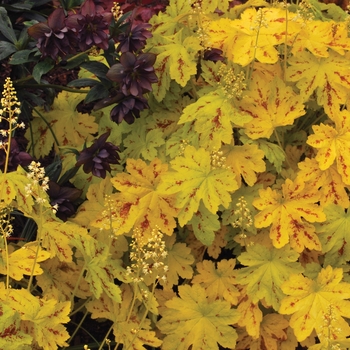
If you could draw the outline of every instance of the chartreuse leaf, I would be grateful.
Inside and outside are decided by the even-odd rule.
[[[325,207],[324,209],[327,219],[326,221],[316,226],[316,229],[319,234],[319,237],[322,244],[322,250],[325,254],[325,264],[340,265],[350,260],[350,250],[349,246],[350,238],[350,215],[349,211],[345,211],[342,207],[332,204]]]
[[[221,11],[225,12],[228,10],[230,1],[228,0],[207,0],[209,1],[204,1],[202,6],[201,7],[203,12],[209,13],[213,12],[217,9],[221,10]]]
[[[260,149],[255,144],[237,145],[230,144],[222,147],[223,156],[226,157],[226,164],[233,170],[236,175],[236,179],[240,188],[241,184],[241,177],[249,186],[253,186],[257,180],[257,173],[265,171],[266,167],[264,160],[264,152]]]
[[[173,350],[184,350],[190,347],[194,350],[204,349],[211,350],[219,350],[218,344],[224,347],[234,348],[237,338],[237,332],[230,326],[237,322],[239,318],[239,314],[237,310],[231,309],[231,305],[228,301],[220,300],[210,301],[204,288],[196,284],[191,287],[190,285],[179,286],[179,296],[170,300],[165,303],[166,309],[163,311],[161,320],[157,324],[157,326],[165,336],[163,343],[164,349]]]
[[[6,290],[2,289],[0,295],[0,300],[2,300],[2,304],[6,304],[19,313],[21,320],[21,328],[24,329],[26,334],[30,335],[39,346],[45,350],[57,349],[58,346],[68,346],[66,340],[70,337],[63,324],[69,322],[70,305],[70,301],[59,302],[53,299],[41,299],[33,295],[27,289],[12,289]]]
[[[240,336],[240,341],[237,348],[242,349],[259,350],[264,349],[275,350],[282,349],[282,344],[287,340],[288,322],[282,315],[274,313],[269,313],[262,318],[260,325],[259,334],[257,338],[249,337],[244,337],[244,333]],[[288,350],[295,349],[297,345],[297,341],[294,347],[286,347],[283,349]]]
[[[126,148],[123,153],[126,158],[132,158],[137,159],[141,157],[145,160],[151,161],[158,156],[158,148],[165,143],[162,130],[157,128],[151,130],[147,130],[148,126],[142,119],[140,123],[134,123],[133,132],[128,135],[124,140],[123,143]]]
[[[7,259],[5,250],[1,251],[2,258],[0,261],[0,273],[4,275],[8,274],[12,278],[18,281],[23,279],[24,275],[28,276],[32,274],[36,276],[42,274],[43,271],[39,263],[46,260],[50,257],[50,253],[44,250],[40,247],[37,254],[37,244],[39,244],[35,242],[24,244],[20,249],[14,250],[13,246],[9,246],[9,254]],[[9,269],[7,271],[7,263]],[[32,268],[35,263],[34,269]]]
[[[198,211],[199,205],[201,201],[212,214],[216,213],[220,205],[222,205],[227,208],[231,200],[230,192],[237,190],[238,186],[234,175],[231,170],[224,168],[218,168],[212,167],[210,153],[202,148],[197,150],[192,146],[187,146],[184,151],[184,155],[177,157],[171,161],[171,166],[173,170],[163,175],[159,190],[167,194],[176,194],[176,205],[180,210],[177,217],[181,226],[185,225],[192,217],[194,213]]]
[[[280,303],[284,296],[280,286],[288,279],[291,273],[299,273],[303,271],[300,263],[296,262],[300,255],[288,246],[278,249],[273,247],[269,249],[259,244],[246,247],[247,251],[241,254],[238,258],[241,264],[247,266],[238,270],[237,282],[247,286],[247,294],[255,304],[260,300],[264,299],[267,304],[272,306],[276,310],[280,308]]]
[[[236,279],[237,271],[234,269],[236,261],[235,259],[225,260],[225,259],[218,262],[216,267],[214,262],[208,260],[204,260],[196,264],[198,274],[193,277],[192,281],[193,285],[197,283],[204,287],[208,296],[208,300],[212,301],[219,300],[225,300],[229,302],[233,305],[237,305],[240,293],[235,284],[237,284]]]
[[[296,179],[294,182],[287,178],[285,182],[282,186],[282,191],[272,190],[269,186],[268,188],[259,190],[260,197],[254,200],[253,205],[261,211],[255,217],[255,226],[258,228],[268,227],[272,224],[270,231],[270,236],[276,248],[280,248],[290,242],[292,248],[298,252],[302,252],[305,247],[310,249],[321,250],[321,244],[315,232],[315,227],[308,222],[321,222],[325,221],[326,217],[321,207],[316,204],[319,199],[319,194],[318,189],[304,183],[303,179]]]
[[[111,298],[119,302],[121,301],[121,292],[119,287],[114,282],[114,278],[117,278],[117,274],[119,262],[118,260],[110,259],[110,253],[109,246],[104,243],[97,240],[90,236],[85,237],[79,236],[72,240],[73,245],[78,249],[84,260],[84,269],[87,271],[85,279],[90,285],[90,289],[94,296],[98,299],[101,295],[103,291]]]
[[[146,319],[141,322],[141,318],[134,306],[130,318],[129,311],[132,304],[133,293],[129,285],[125,284],[121,284],[121,302],[111,299],[106,293],[102,293],[99,299],[96,299],[88,302],[86,306],[87,310],[91,312],[91,316],[93,319],[98,318],[105,318],[113,322],[113,332],[117,343],[118,342],[124,344],[124,348],[131,348],[137,350],[142,350],[146,349],[143,345],[148,345],[157,348],[162,344],[162,341],[157,338],[155,332],[150,329],[150,320]]]
[[[219,218],[217,214],[213,214],[201,203],[197,212],[193,216],[189,223],[192,227],[194,233],[197,239],[205,245],[210,246],[215,238],[215,233],[220,227]]]
[[[5,303],[0,303],[0,349],[13,350],[31,350],[32,348],[30,345],[33,339],[30,335],[23,332],[20,328],[20,318],[18,313]]]
[[[22,167],[18,167],[15,171],[9,174],[5,174],[0,171],[0,192],[1,200],[7,205],[11,204],[14,199],[18,205],[18,209],[24,212],[29,215],[32,211],[34,203],[32,196],[28,196],[25,188],[28,183],[28,178],[25,171]]]
[[[34,135],[30,135],[29,128],[26,135],[29,140],[34,139],[35,141],[31,147],[33,147],[35,156],[38,157],[47,155],[51,150],[54,143],[58,142],[60,146],[81,147],[85,142],[93,139],[92,135],[98,131],[98,126],[93,116],[81,113],[76,110],[77,105],[84,99],[85,94],[73,94],[65,91],[58,94],[53,103],[51,110],[47,112],[43,109],[39,110],[34,110],[34,118],[31,122],[31,129]]]
[[[193,270],[192,265],[195,260],[191,252],[191,249],[184,243],[175,243],[176,239],[175,235],[169,236],[165,236],[164,240],[166,244],[167,257],[165,259],[165,263],[169,268],[166,274],[166,281],[161,280],[160,283],[162,286],[172,288],[173,286],[178,284],[179,278],[187,279],[191,279],[193,275]]]
[[[68,300],[72,297],[72,293],[76,285],[71,281],[78,281],[83,267],[80,261],[74,262],[62,262],[56,256],[43,262],[41,265],[44,271],[41,275],[35,277],[38,285],[43,290],[43,296],[47,299],[55,299],[59,301],[63,301]],[[84,279],[81,279],[75,291],[75,296],[79,298],[85,299],[92,294],[88,284]]]
[[[312,280],[300,274],[293,274],[282,286],[282,290],[287,296],[282,300],[279,312],[281,314],[292,315],[290,319],[290,325],[293,329],[298,341],[302,341],[308,337],[314,329],[321,342],[337,340],[341,340],[350,335],[350,327],[343,317],[350,318],[350,301],[346,300],[350,298],[350,284],[342,282],[343,272],[341,268],[333,268],[327,265],[318,275],[316,280]]]
[[[140,159],[136,160],[132,159],[128,159],[126,169],[127,173],[118,173],[111,181],[114,187],[120,192],[126,203],[130,202],[129,210],[126,221],[131,225],[142,227],[142,231],[150,233],[157,226],[161,228],[163,233],[171,235],[176,225],[174,217],[176,217],[178,211],[175,207],[175,196],[172,194],[164,193],[159,189],[161,180],[168,172],[168,164],[162,164],[160,160],[156,158],[149,164]],[[120,230],[124,230],[121,226]]]
[[[299,169],[297,176],[301,178],[305,182],[310,183],[313,187],[318,188],[321,194],[320,201],[321,206],[324,207],[330,204],[340,205],[344,208],[348,208],[350,203],[348,195],[345,189],[345,185],[340,175],[337,170],[336,164],[334,162],[327,170],[321,170],[317,161],[315,158],[306,158],[298,164]]]
[[[349,56],[343,56],[330,50],[328,57],[324,58],[315,57],[312,53],[305,50],[301,53],[288,59],[287,78],[289,81],[296,82],[296,86],[300,89],[300,96],[303,101],[307,101],[314,92],[316,92],[317,100],[318,104],[323,107],[330,116],[334,110],[339,110],[339,104],[344,104],[347,99],[347,95],[350,88],[350,73],[348,69]]]
[[[269,82],[256,78],[251,81],[251,89],[240,102],[239,109],[252,117],[251,121],[245,124],[245,132],[251,139],[268,138],[272,135],[276,128],[281,126],[292,125],[296,119],[305,114],[304,107],[299,95],[296,94],[291,87],[286,85],[282,79],[277,77]]]
[[[320,170],[326,170],[336,161],[337,170],[345,184],[349,185],[350,183],[350,111],[344,110],[340,112],[334,113],[332,118],[335,123],[335,127],[326,124],[314,125],[312,126],[314,133],[308,136],[307,143],[318,150],[316,157]]]
[[[179,121],[179,124],[181,124],[194,121],[195,129],[200,135],[200,146],[207,149],[220,149],[222,143],[228,144],[232,142],[233,138],[232,133],[232,129],[233,125],[237,125],[242,126],[252,119],[248,114],[242,113],[233,106],[221,90],[214,90],[201,97],[195,102],[189,105],[184,109]]]

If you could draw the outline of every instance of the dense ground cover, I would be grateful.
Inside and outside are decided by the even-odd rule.
[[[100,0],[22,1],[0,1],[0,51],[2,95],[0,113],[0,211],[1,225],[0,254],[0,349],[257,349],[346,349],[350,347],[349,205],[350,165],[350,37],[350,17],[345,4],[325,4],[312,0],[295,3],[250,0],[246,3],[225,0],[116,2]]]

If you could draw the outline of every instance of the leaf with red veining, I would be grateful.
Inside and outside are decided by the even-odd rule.
[[[267,82],[262,79],[253,79],[250,85],[250,89],[245,95],[239,105],[240,110],[252,117],[251,121],[245,124],[245,132],[251,139],[270,138],[277,127],[282,126],[292,125],[296,119],[305,114],[304,106],[299,95],[296,94],[291,87],[287,85],[282,79],[277,77],[271,81]]]
[[[321,170],[327,170],[335,161],[336,163],[337,170],[345,184],[350,185],[350,111],[344,110],[340,112],[334,113],[332,117],[335,123],[335,127],[322,123],[319,125],[313,125],[314,134],[310,135],[307,140],[308,144],[317,149],[317,153],[315,158],[317,161]]]
[[[31,344],[33,339],[29,334],[25,334],[20,328],[20,318],[18,313],[17,313],[10,307],[3,302],[0,306],[0,349],[13,350],[32,350]]]
[[[319,200],[320,194],[317,189],[307,184],[305,184],[303,180],[297,179],[293,181],[288,178],[282,186],[282,191],[272,190],[269,186],[268,188],[259,190],[260,197],[254,200],[253,205],[261,211],[255,217],[255,226],[258,228],[268,227],[272,224],[270,231],[270,236],[275,247],[280,248],[284,246],[290,241],[291,247],[300,253],[305,247],[311,249],[321,250],[321,245],[319,239],[314,231],[314,226],[308,223],[319,222],[323,222],[326,218],[320,206],[316,204]]]
[[[335,163],[325,170],[321,170],[317,161],[315,158],[306,158],[298,164],[299,170],[297,176],[301,178],[304,182],[308,182],[311,186],[315,188],[319,188],[320,194],[320,203],[322,207],[324,207],[330,204],[340,205],[344,208],[348,208],[350,203],[348,195],[346,191],[344,182],[343,182],[341,177],[337,170]]]
[[[306,50],[301,53],[288,59],[287,78],[290,81],[296,82],[296,86],[300,89],[300,95],[303,101],[307,101],[314,92],[316,92],[317,100],[318,104],[324,107],[326,112],[331,116],[334,110],[339,110],[339,105],[346,102],[350,85],[350,72],[348,68],[349,58],[348,54],[343,56],[333,51],[329,51],[329,56],[325,58],[316,57],[311,53]]]

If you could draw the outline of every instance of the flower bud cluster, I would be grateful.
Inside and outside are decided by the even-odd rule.
[[[48,181],[49,183],[49,178],[45,175],[45,171],[44,167],[41,167],[41,163],[39,162],[32,161],[28,167],[29,171],[27,174],[27,177],[30,181],[25,187],[26,196],[28,197],[31,195],[35,197],[37,203],[47,203],[47,198],[42,194],[49,189]],[[52,209],[57,211],[57,205]]]
[[[214,150],[215,151],[212,151],[210,156],[211,158],[211,167],[214,169],[219,169],[217,168],[225,169],[227,168],[226,163],[226,157],[223,156],[223,152]]]
[[[103,221],[102,224],[101,230],[106,230],[110,232],[110,238],[115,238],[115,236],[121,224],[121,222],[120,218],[118,218],[116,214],[118,210],[118,208],[116,205],[116,201],[112,199],[110,195],[105,195],[104,202],[104,208],[105,208],[102,212]]]
[[[13,232],[13,227],[11,223],[11,221],[14,219],[10,216],[11,212],[11,207],[7,206],[3,208],[1,208],[0,213],[0,229],[3,236],[3,237],[7,238],[11,236]]]
[[[123,15],[123,10],[122,12],[121,7],[117,2],[113,2],[113,5],[111,9],[111,12],[113,16],[115,21],[117,22]]]
[[[267,28],[268,28],[268,23],[264,15],[263,9],[261,8],[259,9],[258,9],[256,17],[253,23],[254,25],[250,27],[251,30],[259,32],[260,28],[264,27]]]
[[[219,85],[223,91],[225,96],[230,100],[235,98],[240,99],[247,87],[245,73],[242,71],[237,74],[236,75],[233,69],[223,64],[219,67],[218,75],[220,76],[220,80]]]
[[[25,126],[23,122],[19,124],[17,123],[18,117],[20,113],[20,103],[17,98],[15,89],[14,88],[11,79],[7,77],[4,84],[4,88],[2,93],[0,115],[0,123],[4,120],[8,122],[8,129],[0,129],[0,133],[1,137],[7,139],[12,132],[17,128],[24,128]],[[0,140],[0,147],[3,147],[7,145],[7,141]]]
[[[134,229],[131,244],[130,243],[131,250],[130,257],[132,264],[126,268],[127,274],[131,276],[133,281],[137,283],[144,281],[145,277],[151,275],[156,280],[161,280],[166,281],[166,273],[168,270],[168,266],[164,264],[164,260],[167,256],[167,253],[163,239],[163,234],[157,227],[151,231],[151,236],[146,242],[142,232],[139,228]]]
[[[240,237],[242,238],[246,238],[247,236],[244,231],[245,229],[249,229],[253,224],[252,216],[250,211],[248,207],[247,208],[247,203],[243,196],[241,196],[236,204],[237,209],[234,212],[237,217],[238,215],[238,218],[230,224],[235,228],[241,228],[241,232]]]

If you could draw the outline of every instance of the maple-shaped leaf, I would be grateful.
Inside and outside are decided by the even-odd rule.
[[[70,262],[61,261],[56,257],[47,260],[41,264],[44,270],[42,274],[36,277],[37,284],[42,290],[43,296],[47,299],[55,299],[59,301],[71,300],[73,289],[75,292],[75,296],[79,298],[85,299],[92,294],[88,284],[84,279],[81,279],[77,288],[75,289],[75,282],[78,281],[80,275],[83,267],[79,260],[76,264],[74,261]]]
[[[237,339],[237,332],[230,326],[237,322],[239,318],[239,314],[237,310],[231,309],[231,305],[228,301],[220,300],[210,301],[204,288],[196,284],[191,287],[190,285],[179,286],[179,297],[176,297],[166,302],[167,309],[164,310],[161,320],[157,324],[157,326],[165,336],[163,343],[163,347],[170,350],[184,350],[190,347],[194,350],[219,350],[218,344],[224,347],[234,347]]]
[[[22,167],[18,167],[14,172],[4,174],[0,170],[1,196],[1,200],[7,205],[11,204],[14,199],[18,205],[18,210],[22,211],[28,215],[32,212],[32,208],[34,204],[33,197],[27,195],[26,185],[28,184],[28,179],[27,174]]]
[[[194,130],[200,134],[200,146],[207,149],[220,149],[222,143],[228,144],[232,142],[233,139],[232,132],[233,125],[243,126],[244,124],[252,119],[249,115],[242,113],[230,103],[224,93],[220,90],[215,89],[201,97],[195,102],[191,104],[184,109],[179,121],[179,124],[181,124],[194,121]]]
[[[143,231],[149,233],[157,226],[162,228],[162,232],[168,235],[172,234],[176,224],[174,217],[176,217],[178,211],[175,207],[175,196],[172,194],[161,192],[159,183],[168,172],[168,164],[162,164],[160,160],[156,158],[149,165],[140,159],[136,160],[130,159],[127,160],[126,171],[129,173],[118,173],[111,181],[113,185],[124,197],[125,203],[131,203],[127,219],[131,225],[141,227]]]
[[[219,218],[217,214],[213,214],[200,202],[199,210],[195,213],[194,213],[192,218],[188,224],[192,226],[192,229],[197,239],[201,241],[205,245],[209,246],[213,243],[215,236],[215,231],[219,229],[220,225]]]
[[[278,249],[273,247],[269,249],[259,244],[254,245],[246,247],[247,251],[241,254],[238,258],[241,264],[247,266],[238,270],[237,282],[243,285],[247,285],[247,294],[255,304],[260,300],[265,299],[267,305],[271,306],[276,310],[280,308],[280,303],[284,296],[280,286],[288,279],[291,273],[298,273],[304,270],[297,261],[299,254],[293,250],[288,246]]]
[[[290,325],[293,329],[298,341],[302,341],[308,337],[314,329],[322,341],[324,337],[323,333],[326,317],[332,317],[334,321],[333,327],[328,329],[328,338],[334,340],[340,338],[344,338],[350,335],[350,327],[343,317],[350,318],[350,301],[346,300],[350,298],[350,284],[342,282],[343,272],[342,268],[333,268],[329,266],[321,270],[316,279],[310,279],[300,274],[293,274],[282,286],[283,291],[287,296],[282,300],[279,312],[281,314],[292,315],[290,319]]]
[[[282,79],[276,77],[275,79],[268,83],[261,79],[253,79],[251,82],[251,88],[239,104],[239,109],[243,112],[251,116],[252,120],[244,125],[246,135],[253,139],[265,138],[269,138],[278,126],[292,125],[295,119],[300,117],[305,114],[304,106],[299,95],[296,94],[291,87],[286,85]]]
[[[333,37],[332,33],[334,22],[332,21],[325,22],[321,21],[313,20],[311,21],[305,21],[305,22],[300,31],[293,41],[291,51],[293,55],[297,56],[306,49],[310,52],[316,57],[329,57],[328,48],[328,44],[332,41]]]
[[[317,101],[319,105],[324,107],[327,113],[331,115],[333,110],[339,109],[339,104],[343,104],[347,101],[347,96],[350,86],[350,74],[348,67],[349,57],[341,55],[332,51],[329,52],[329,57],[323,58],[316,57],[311,53],[307,51],[303,51],[297,55],[292,57],[288,60],[287,77],[289,81],[297,82],[297,86],[300,90],[300,95],[302,100],[307,101],[315,90],[317,97]]]
[[[209,1],[205,1],[202,6],[202,10],[206,13],[211,13],[215,11],[217,9],[225,12],[228,10],[229,6],[229,0],[207,0]]]
[[[321,250],[321,245],[315,231],[314,226],[307,222],[323,222],[326,218],[321,207],[316,204],[320,196],[318,189],[304,183],[302,179],[296,179],[294,182],[287,178],[285,182],[282,186],[282,191],[272,190],[269,186],[268,188],[259,190],[260,197],[254,200],[253,205],[261,211],[255,217],[255,226],[258,228],[268,227],[272,224],[270,231],[270,236],[276,248],[280,248],[286,245],[290,241],[291,247],[300,253],[305,247],[311,249]]]
[[[336,161],[337,170],[345,184],[350,185],[350,164],[349,160],[350,154],[350,111],[344,110],[337,113],[334,119],[335,127],[326,124],[314,125],[312,127],[314,134],[308,136],[307,143],[318,150],[315,158],[317,161],[321,170],[326,170]]]
[[[219,229],[215,232],[215,236],[213,241],[211,245],[207,248],[207,254],[211,257],[215,259],[217,259],[219,256],[223,248],[227,246],[227,243],[226,236],[228,232],[229,231],[227,226],[223,225],[221,225]]]
[[[93,319],[100,318],[105,318],[113,322],[113,331],[116,341],[123,344],[125,348],[131,347],[136,350],[142,350],[146,349],[143,345],[148,345],[155,348],[161,345],[162,341],[157,338],[155,332],[150,329],[150,320],[146,319],[142,321],[140,316],[137,311],[136,307],[130,312],[130,307],[132,307],[133,293],[129,285],[123,284],[121,286],[121,302],[111,299],[106,293],[102,293],[99,299],[92,300],[86,304],[86,308],[90,312]]]
[[[263,317],[260,326],[260,333],[257,339],[247,337],[245,333],[241,334],[240,335],[238,346],[237,348],[240,349],[261,350],[262,349],[277,350],[281,349],[281,345],[287,340],[288,321],[281,315],[273,313],[269,313]],[[291,347],[286,349],[292,349]]]
[[[77,213],[74,218],[70,218],[70,222],[71,221],[83,227],[88,227],[91,223],[105,208],[104,206],[105,202],[105,196],[111,195],[113,188],[108,174],[105,179],[99,179],[99,183],[90,184],[87,191],[86,196],[86,200],[78,209]]]
[[[230,145],[226,145],[221,148],[224,157],[226,157],[226,164],[235,172],[237,181],[240,188],[241,185],[241,176],[244,180],[249,186],[253,186],[256,183],[257,179],[256,173],[265,171],[266,165],[263,159],[264,157],[264,153],[257,145],[253,144],[240,145]]]
[[[47,155],[51,150],[53,145],[60,146],[81,147],[85,142],[93,139],[92,135],[98,131],[98,125],[92,115],[79,113],[76,109],[77,105],[84,99],[80,94],[73,94],[63,90],[55,99],[50,111],[41,110],[34,113],[34,120],[31,121],[32,128],[26,134],[29,140],[34,140],[30,146],[37,158]],[[33,135],[29,134],[33,131]]]
[[[66,340],[70,337],[63,324],[69,322],[70,305],[69,301],[62,302],[52,299],[40,299],[33,295],[27,289],[10,289],[10,290],[0,293],[0,300],[5,303],[20,314],[21,322],[21,330],[30,335],[36,343],[45,350],[50,350],[55,349],[59,346],[68,346]]]
[[[198,283],[205,288],[208,298],[208,300],[213,301],[221,299],[227,300],[229,302],[233,305],[237,304],[240,293],[235,285],[236,284],[236,277],[237,273],[234,269],[236,263],[235,259],[225,260],[225,259],[218,262],[216,267],[214,262],[208,260],[204,260],[196,264],[198,274],[193,277],[192,282],[194,284]]]
[[[241,15],[240,18],[230,22],[226,20],[213,21],[214,23],[209,26],[208,31],[209,40],[215,47],[222,48],[228,59],[243,66],[247,65],[255,59],[260,62],[271,64],[278,62],[278,51],[276,46],[292,39],[300,30],[300,26],[297,22],[292,20],[297,15],[292,13],[288,12],[288,18],[286,18],[286,11],[278,8],[261,8],[258,10],[254,7],[246,9]],[[286,33],[286,23],[288,20],[288,33]],[[218,38],[215,37],[219,34]]]
[[[175,243],[176,239],[175,235],[169,236],[171,237],[165,236],[164,238],[166,246],[167,256],[163,262],[168,266],[168,270],[166,273],[166,281],[161,280],[160,283],[162,285],[170,288],[178,284],[179,277],[186,279],[191,279],[193,275],[193,270],[192,265],[194,262],[194,258],[189,247],[187,247],[185,243]]]
[[[325,207],[324,209],[327,219],[326,221],[317,225],[316,229],[319,234],[319,237],[322,244],[322,250],[325,254],[325,264],[340,265],[350,260],[350,249],[349,245],[350,239],[350,214],[348,210],[346,212],[342,207],[332,204]]]
[[[344,182],[343,182],[340,174],[338,173],[337,168],[335,163],[325,170],[321,170],[317,161],[315,158],[306,158],[298,164],[299,169],[300,169],[297,175],[300,178],[305,182],[307,182],[315,188],[319,188],[320,194],[320,203],[322,207],[324,207],[330,204],[340,205],[344,208],[348,208],[350,203],[348,195],[346,191]]]
[[[114,282],[114,278],[118,278],[116,274],[117,270],[115,264],[118,264],[118,261],[112,260],[110,258],[109,247],[105,243],[97,241],[97,240],[90,236],[84,237],[80,236],[73,239],[72,242],[82,255],[84,260],[84,268],[87,272],[85,278],[85,280],[89,283],[91,291],[96,298],[99,298],[103,291],[111,298],[120,301],[120,289]]]
[[[231,201],[230,193],[238,189],[234,174],[229,169],[212,167],[210,153],[202,148],[197,150],[192,146],[187,146],[184,151],[184,156],[180,156],[171,161],[172,170],[162,176],[159,190],[167,194],[176,194],[176,205],[180,211],[177,217],[181,226],[187,223],[198,210],[201,200],[205,206],[212,214],[216,213],[220,205],[227,207]]]
[[[32,274],[36,276],[42,274],[43,271],[39,263],[46,260],[50,257],[50,253],[44,250],[41,247],[37,248],[38,242],[31,242],[24,245],[20,248],[16,250],[13,249],[13,245],[8,247],[8,256],[6,255],[6,251],[4,250],[1,251],[2,258],[0,261],[0,273],[4,275],[8,275],[12,278],[18,281],[22,280],[25,275],[29,276]]]
[[[30,345],[33,339],[29,334],[25,334],[20,328],[20,318],[18,313],[5,303],[1,303],[0,306],[0,349],[13,350],[31,350],[32,348]]]
[[[259,307],[258,303],[253,303],[252,298],[247,295],[245,295],[243,299],[239,302],[237,309],[241,316],[238,322],[239,327],[245,327],[246,331],[253,339],[257,339],[260,334],[260,325],[262,321],[263,317],[262,311]]]

